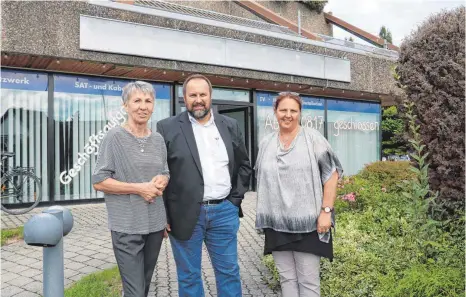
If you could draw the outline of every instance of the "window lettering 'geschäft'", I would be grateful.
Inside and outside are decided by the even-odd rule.
[[[119,110],[104,127],[98,133],[91,135],[88,139],[88,143],[84,147],[82,153],[78,153],[78,158],[71,169],[61,172],[60,177],[60,182],[65,185],[70,183],[75,176],[81,171],[82,167],[88,161],[92,154],[97,155],[100,143],[109,130],[115,127],[115,126],[123,124],[126,120],[124,116],[126,112],[123,107]]]

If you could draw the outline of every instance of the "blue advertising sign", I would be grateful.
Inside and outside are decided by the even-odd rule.
[[[324,99],[319,98],[310,96],[301,96],[301,98],[303,102],[303,107],[301,108],[305,109],[324,110],[325,108]],[[278,96],[278,93],[262,92],[258,92],[256,93],[257,99],[257,105],[260,106],[267,106],[272,107],[276,97]]]
[[[344,100],[335,100],[321,98],[310,96],[301,96],[303,103],[303,109],[312,109],[325,110],[325,100],[327,100],[328,111],[329,110],[337,111],[354,112],[371,113],[375,113],[379,114],[381,110],[380,104],[376,103],[361,102]],[[257,106],[267,106],[272,107],[276,97],[278,96],[278,93],[264,92],[257,92]]]
[[[47,91],[48,85],[47,74],[42,73],[25,71],[21,71],[9,69],[1,69],[1,89],[15,89],[19,90],[40,91]]]
[[[257,92],[256,95],[257,101],[257,105],[260,106],[273,106],[273,104],[274,100],[277,95],[276,93],[269,93],[261,92]]]
[[[327,102],[328,106],[328,110],[337,111],[353,112],[368,113],[375,113],[380,114],[381,110],[380,108],[380,104],[376,103],[358,102],[354,101],[336,100],[328,100]]]
[[[54,75],[55,88],[55,92],[101,95],[112,96],[121,96],[123,87],[131,81],[127,80],[90,77],[65,75]],[[155,90],[157,99],[170,100],[170,85],[158,83],[151,83]]]
[[[320,98],[308,96],[301,96],[303,103],[303,109],[310,109],[325,110],[325,100]]]

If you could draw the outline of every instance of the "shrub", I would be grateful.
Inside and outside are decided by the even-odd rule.
[[[446,297],[457,297],[464,296],[464,275],[459,268],[431,265],[415,265],[405,271],[402,279],[398,281],[394,278],[389,276],[384,277],[378,293],[379,296],[390,297],[415,297],[419,296],[426,297],[437,297],[441,296]],[[392,285],[396,282],[396,286]]]
[[[414,179],[414,173],[409,170],[410,162],[376,162],[368,165],[356,176],[346,177],[339,181],[338,188],[338,198],[335,204],[336,213],[339,213],[351,210],[360,210],[375,209],[379,208],[381,203],[385,204],[389,208],[401,206],[407,203],[407,199],[403,197],[394,196],[393,193],[397,193],[401,190],[400,186],[403,181]],[[355,201],[350,200],[354,194]]]
[[[405,140],[403,138],[404,128],[404,124],[403,119],[399,116],[398,111],[396,106],[392,106],[383,108],[381,128],[382,132],[382,154],[386,156],[395,154],[396,155],[402,155],[406,154],[407,149]]]
[[[402,161],[398,162],[375,162],[368,165],[360,172],[359,177],[375,183],[380,184],[389,190],[394,190],[399,183],[404,180],[408,180],[413,179],[414,175],[410,170],[409,172],[410,163],[406,161]]]
[[[328,1],[321,1],[309,0],[305,0],[303,1],[299,1],[306,4],[307,5],[309,9],[317,11],[319,14],[323,12],[324,8]]]
[[[464,141],[465,129],[464,125],[465,119],[465,38],[465,8],[463,6],[451,11],[445,11],[429,18],[402,43],[401,47],[397,77],[404,89],[408,100],[414,103],[414,112],[417,116],[423,142],[430,154],[426,161],[432,166],[429,176],[429,182],[433,191],[439,191],[440,199],[446,202],[446,207],[452,214],[456,208],[464,209],[464,162],[465,152]]]

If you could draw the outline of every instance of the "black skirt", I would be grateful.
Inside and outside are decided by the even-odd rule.
[[[317,231],[306,233],[291,233],[279,232],[272,229],[264,229],[265,235],[264,255],[270,254],[274,251],[294,251],[298,252],[311,253],[315,255],[333,260],[333,239],[331,234],[329,243],[321,242],[319,239]]]

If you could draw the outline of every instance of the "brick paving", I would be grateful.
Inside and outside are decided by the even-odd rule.
[[[110,234],[107,227],[107,218],[105,206],[102,202],[93,204],[75,205],[67,207],[72,211],[75,222],[73,230],[64,239],[65,286],[68,286],[88,274],[115,266],[116,264],[111,244]],[[29,246],[21,241],[1,247],[1,287],[0,296],[5,297],[13,296],[18,297],[37,297],[42,295],[42,248]],[[263,238],[255,232],[254,226],[256,195],[252,192],[247,194],[242,206],[245,216],[241,221],[241,225],[238,235],[238,247],[240,271],[242,280],[243,296],[252,296],[256,297],[269,296],[280,296],[278,292],[274,292],[266,285],[266,280],[271,277],[266,267],[262,264]],[[164,240],[152,281],[149,296],[178,296],[178,290],[176,268],[168,240]],[[206,297],[217,296],[214,273],[207,251],[204,246],[202,264],[202,275]],[[33,214],[40,213],[43,209],[35,209],[28,214],[14,216],[2,213],[1,217],[2,229],[24,225]]]

